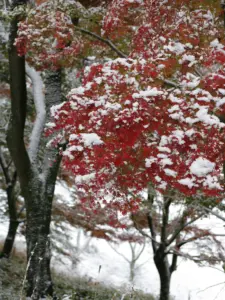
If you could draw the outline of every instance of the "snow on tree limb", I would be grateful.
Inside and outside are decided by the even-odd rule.
[[[30,138],[30,142],[28,150],[28,153],[30,157],[31,162],[34,163],[37,157],[37,154],[39,149],[40,141],[43,131],[45,123],[46,116],[45,103],[44,86],[40,73],[36,71],[35,70],[34,68],[30,67],[28,63],[26,65],[26,73],[30,78],[32,82],[33,97],[36,113],[36,117],[35,121]]]

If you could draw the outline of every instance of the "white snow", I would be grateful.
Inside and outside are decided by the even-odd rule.
[[[187,65],[190,67],[196,63],[197,63],[197,62],[194,55],[190,55],[184,54],[180,60],[179,61],[180,64],[183,64],[184,62],[188,61],[191,62]]]
[[[206,177],[203,185],[209,187],[210,189],[214,189],[223,190],[223,186],[222,188],[219,182],[218,183],[218,178],[215,176],[207,175]]]
[[[219,118],[213,115],[208,114],[208,109],[204,107],[201,107],[197,113],[196,114],[197,118],[204,123],[210,125],[216,125],[216,124],[220,125],[221,122],[220,122]]]
[[[81,135],[85,146],[89,146],[87,147],[94,145],[98,145],[103,144],[103,142],[99,136],[95,133],[82,133]]]
[[[171,159],[167,157],[163,158],[160,160],[160,165],[164,166],[163,167],[167,165],[172,165],[173,163]],[[157,156],[159,156],[158,154]]]
[[[140,91],[139,93],[135,93],[131,96],[133,96],[133,98],[152,97],[158,96],[163,94],[164,92],[159,90],[155,87],[153,88],[148,88],[148,89],[144,91]]]
[[[212,172],[215,166],[215,163],[212,162],[207,159],[202,157],[199,157],[191,164],[190,169],[190,170],[192,174],[197,176],[198,177],[202,177],[207,175],[208,173]]]
[[[145,167],[147,168],[151,167],[152,163],[156,162],[157,161],[156,158],[152,157],[152,158],[145,159]]]
[[[45,103],[44,86],[40,73],[26,63],[26,72],[27,74],[30,78],[32,82],[33,93],[33,97],[36,111],[36,117],[32,132],[30,138],[30,142],[29,146],[28,151],[31,161],[32,162],[34,162],[36,158],[38,152],[38,148],[40,141],[41,135],[42,135],[46,117]]]
[[[125,259],[114,251],[105,240],[94,238],[91,239],[89,244],[90,235],[80,234],[80,229],[72,228],[66,232],[69,234],[71,243],[75,246],[83,247],[89,243],[88,250],[79,252],[79,262],[75,267],[70,259],[64,259],[60,262],[59,257],[55,256],[51,263],[57,271],[70,276],[85,276],[89,281],[94,283],[102,282],[111,286],[116,286],[128,291],[139,289],[157,295],[159,291],[159,277],[153,261],[153,256],[151,244],[147,243],[144,251],[137,263],[141,267],[136,271],[136,275],[133,286],[129,281],[129,265]],[[173,273],[171,281],[171,296],[175,297],[175,300],[225,300],[225,288],[224,271],[219,263],[213,267],[200,267],[194,263],[179,257],[178,262],[178,269]],[[224,234],[224,223],[215,217],[200,219],[199,224],[204,227],[212,228],[216,234]],[[71,196],[71,191],[59,182],[56,187],[56,194],[61,195],[62,199],[61,201],[72,206],[75,203]],[[126,242],[119,244],[114,244],[115,249],[130,260],[131,257],[130,245]],[[18,251],[25,251],[25,238],[21,234],[17,235],[15,244]],[[3,220],[0,223],[0,237],[2,241],[7,233],[8,222]],[[186,250],[190,252],[194,249],[189,245]],[[76,255],[72,250],[71,255]],[[224,243],[224,237],[220,239]],[[102,267],[99,273],[99,266]],[[209,288],[215,284],[216,286]],[[79,245],[77,244],[79,239]]]
[[[185,52],[185,45],[179,42],[170,42],[170,44],[169,45],[165,45],[164,48],[166,50],[168,50],[178,55],[183,54],[181,53]]]
[[[191,137],[195,132],[196,131],[192,128],[188,130],[185,132],[185,134],[186,136]]]
[[[177,176],[177,172],[175,172],[175,171],[168,168],[164,169],[165,174],[169,176],[176,177]]]
[[[95,133],[82,133],[79,135],[75,134],[71,134],[69,139],[70,141],[79,140],[81,137],[81,140],[86,147],[90,147],[94,145],[98,145],[103,144],[103,142],[99,136]],[[81,151],[80,149],[79,151]]]
[[[72,160],[74,157],[71,153],[73,150],[73,152],[76,151],[80,152],[84,150],[84,148],[82,146],[78,145],[71,145],[73,146],[69,146],[64,152],[63,150],[63,156],[67,156],[68,157]]]
[[[168,147],[164,147],[161,146],[157,147],[159,151],[164,152],[171,153],[171,151]]]
[[[189,189],[191,189],[194,185],[193,179],[189,178],[185,178],[177,181],[180,183],[180,184],[188,186]]]
[[[220,43],[218,39],[213,40],[210,44],[210,45],[212,48],[223,49],[224,47],[224,45]]]
[[[225,95],[225,89],[219,88],[218,91],[223,95]]]
[[[77,175],[75,179],[75,183],[79,183],[78,184],[86,182],[84,183],[86,183],[90,181],[95,178],[95,173],[90,173],[92,174],[81,175]]]

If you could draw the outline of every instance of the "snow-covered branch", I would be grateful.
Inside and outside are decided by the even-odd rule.
[[[42,79],[40,73],[36,71],[31,67],[27,64],[26,65],[26,72],[27,74],[30,78],[32,82],[33,90],[33,95],[34,103],[36,111],[36,118],[30,139],[30,143],[28,151],[31,162],[34,162],[36,159],[38,151],[40,140],[43,130],[45,122],[46,116],[45,104],[44,87]]]

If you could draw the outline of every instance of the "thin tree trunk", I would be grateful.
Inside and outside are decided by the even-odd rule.
[[[170,296],[170,285],[171,275],[174,270],[175,266],[174,262],[173,266],[169,264],[168,259],[168,255],[166,254],[167,234],[167,230],[169,215],[169,210],[171,203],[171,199],[169,198],[164,198],[163,207],[162,219],[161,232],[161,244],[157,247],[153,249],[154,253],[154,261],[158,271],[160,279],[160,300],[169,300]]]
[[[6,238],[4,244],[3,248],[0,254],[0,258],[9,258],[12,251],[16,235],[19,222],[15,220],[11,220],[10,218],[10,221]]]
[[[130,263],[130,278],[129,279],[130,283],[134,284],[135,272],[135,263],[136,262],[132,261]]]
[[[15,187],[17,179],[17,175],[15,171],[12,176],[10,176],[9,171],[9,166],[7,166],[3,153],[2,152],[0,148],[0,164],[4,175],[7,188],[6,187],[7,200],[9,215],[9,225],[7,235],[4,244],[3,248],[0,254],[0,258],[9,258],[10,255],[13,248],[14,243],[18,226],[19,224],[17,211],[16,204],[17,198],[15,192]]]

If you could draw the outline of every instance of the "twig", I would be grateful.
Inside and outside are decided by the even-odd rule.
[[[205,291],[213,287],[215,287],[222,284],[225,284],[224,280],[223,282],[222,282],[209,286],[206,288],[196,293],[200,293]]]
[[[178,228],[176,230],[172,236],[167,242],[167,246],[171,245],[171,244],[176,238],[180,233],[185,228],[196,221],[201,218],[204,214],[203,213],[201,214],[187,222],[188,223],[183,224]],[[184,216],[187,212],[186,210],[181,218],[181,222],[184,218]]]
[[[122,257],[123,257],[124,261],[125,260],[130,264],[131,261],[129,259],[128,260],[126,256],[121,253],[117,250],[116,251],[116,247],[115,249],[109,242],[108,244],[116,253]]]
[[[173,87],[177,88],[181,88],[182,87],[178,84],[177,84],[174,82],[170,80],[166,79],[164,79],[163,82]]]
[[[225,218],[221,216],[221,215],[217,213],[212,211],[213,210],[206,208],[208,207],[202,207],[201,205],[200,209],[204,210],[209,213],[210,213],[223,221],[225,221]]]
[[[219,295],[225,287],[224,285],[217,294],[213,300],[216,300]]]

